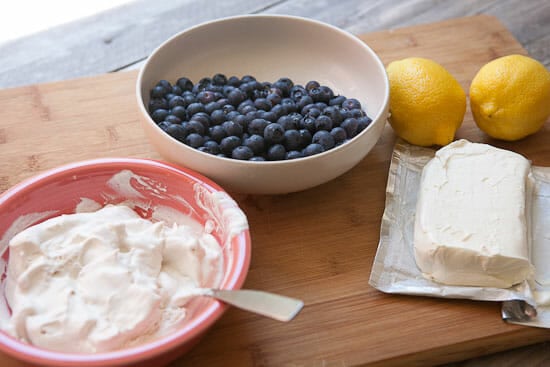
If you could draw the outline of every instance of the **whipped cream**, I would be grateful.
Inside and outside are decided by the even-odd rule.
[[[9,243],[10,252],[5,289],[5,295],[12,312],[11,318],[2,324],[2,328],[19,339],[50,350],[87,353],[111,351],[143,343],[160,337],[171,331],[186,318],[187,310],[185,306],[191,295],[201,294],[201,287],[215,287],[221,282],[223,275],[223,258],[222,247],[206,228],[190,219],[183,224],[168,226],[163,222],[155,222],[141,218],[129,207],[122,205],[108,205],[96,211],[58,216],[28,228],[14,236]]]
[[[414,236],[414,250],[416,262],[425,277],[444,284],[506,288],[521,282],[531,276],[533,269],[529,261],[525,208],[529,177],[530,162],[519,154],[482,144],[470,143],[461,139],[441,149],[423,169],[415,219]]]

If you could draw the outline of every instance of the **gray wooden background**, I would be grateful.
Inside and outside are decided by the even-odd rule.
[[[139,0],[99,14],[0,45],[0,84],[1,88],[86,76],[138,67],[151,51],[164,40],[187,27],[215,18],[248,13],[277,13],[304,16],[330,23],[356,34],[484,13],[498,17],[530,53],[549,68],[550,64],[550,0],[544,0],[337,0],[233,0],[229,1],[183,0]]]
[[[332,24],[356,34],[442,20],[466,15],[487,14],[496,16],[532,55],[550,69],[550,0],[391,0],[387,1],[381,0],[244,0],[222,1],[188,0],[139,0],[105,12],[0,45],[0,88],[4,88],[87,76],[138,68],[150,52],[166,38],[186,28],[208,20],[239,14],[274,13],[304,16]],[[446,367],[550,366],[550,342],[453,364]]]

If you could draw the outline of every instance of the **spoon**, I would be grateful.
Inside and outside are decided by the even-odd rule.
[[[263,291],[253,290],[245,290],[201,289],[200,295],[211,297],[222,301],[235,307],[271,318],[280,321],[287,322],[293,319],[300,311],[304,305],[302,301],[296,299]]]

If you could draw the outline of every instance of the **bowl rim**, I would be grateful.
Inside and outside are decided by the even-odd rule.
[[[53,351],[37,347],[20,341],[0,329],[0,350],[5,353],[20,360],[27,362],[53,366],[104,366],[106,362],[116,365],[146,360],[156,357],[198,337],[216,322],[230,306],[213,298],[209,305],[190,322],[186,323],[180,328],[159,339],[129,348],[108,352],[88,354],[68,353]],[[62,176],[69,175],[74,172],[101,167],[128,169],[135,167],[155,168],[169,171],[174,174],[187,177],[193,181],[203,184],[211,192],[227,192],[217,184],[208,178],[190,169],[159,160],[142,158],[99,158],[68,163],[48,170],[23,180],[0,194],[0,206],[16,199],[20,195],[41,185],[45,182],[51,182]],[[251,257],[251,241],[248,227],[239,236],[241,242],[245,245],[243,251],[239,251],[239,256],[234,262],[236,271],[227,281],[223,289],[240,289],[244,283],[249,269]],[[242,211],[235,200],[230,196],[237,208]]]
[[[164,135],[180,148],[193,154],[215,162],[222,162],[253,167],[258,166],[276,166],[293,165],[297,163],[320,158],[342,150],[346,150],[349,146],[357,143],[362,135],[366,135],[370,130],[374,129],[374,124],[386,123],[384,116],[389,105],[390,91],[389,81],[385,67],[379,56],[362,40],[350,32],[333,25],[317,20],[300,16],[280,14],[245,14],[220,18],[203,22],[185,29],[173,35],[163,42],[152,51],[139,71],[135,87],[137,103],[144,120],[160,135]],[[384,82],[384,95],[382,103],[376,115],[371,117],[372,122],[356,136],[342,144],[331,149],[314,155],[290,160],[268,161],[247,161],[213,155],[188,146],[165,133],[152,119],[148,112],[144,102],[144,97],[141,91],[144,77],[150,63],[162,49],[183,35],[214,24],[236,21],[249,18],[280,19],[307,23],[329,29],[348,39],[370,55],[381,72]]]

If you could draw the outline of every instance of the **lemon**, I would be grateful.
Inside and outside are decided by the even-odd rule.
[[[521,139],[538,131],[550,115],[550,72],[540,63],[532,58],[520,55],[510,55],[493,60],[482,67],[475,76],[470,86],[470,104],[474,119],[479,128],[493,138],[512,141]]]
[[[388,65],[387,70],[390,86],[390,116],[389,121],[396,134],[410,143],[422,146],[445,145],[453,141],[455,133],[462,123],[466,109],[466,96],[464,91],[457,81],[444,67],[429,59],[412,57],[392,62]]]

